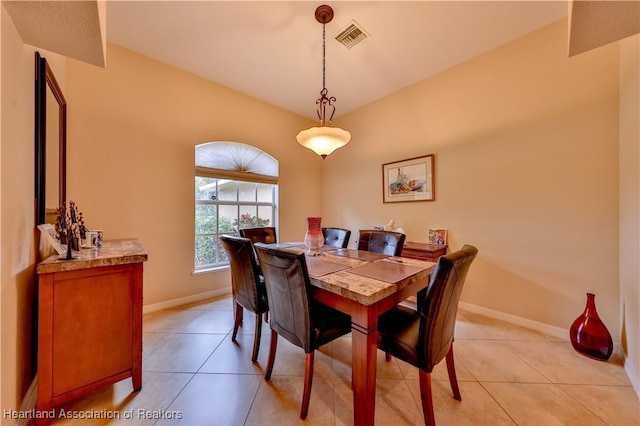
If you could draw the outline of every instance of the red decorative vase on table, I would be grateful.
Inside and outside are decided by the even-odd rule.
[[[305,245],[308,249],[307,254],[313,256],[317,255],[320,249],[324,243],[324,239],[321,227],[321,217],[307,217],[307,230],[304,237],[304,241]]]
[[[612,353],[613,348],[613,344],[611,336],[608,330],[597,314],[595,303],[595,295],[591,293],[587,293],[587,303],[584,311],[573,323],[570,329],[570,340],[575,350],[589,357],[600,360],[608,360]]]

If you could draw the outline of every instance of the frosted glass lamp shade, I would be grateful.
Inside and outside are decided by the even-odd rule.
[[[306,148],[310,149],[323,158],[323,159],[337,149],[347,144],[351,138],[351,134],[347,131],[337,127],[321,126],[319,127],[313,127],[299,132],[296,138],[299,143]]]

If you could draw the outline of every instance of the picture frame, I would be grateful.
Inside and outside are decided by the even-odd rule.
[[[431,154],[423,156],[382,164],[383,184],[383,203],[403,202],[430,201],[435,201],[434,184],[434,155]]]
[[[37,226],[46,242],[47,241],[56,251],[60,255],[64,255],[67,251],[67,247],[61,244],[57,238],[57,234],[53,225],[49,224],[41,224]]]
[[[443,228],[429,228],[428,230],[427,243],[431,245],[446,246],[447,244],[447,229]]]

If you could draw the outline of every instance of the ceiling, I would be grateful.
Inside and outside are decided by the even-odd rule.
[[[90,1],[18,1],[2,0],[2,5],[9,14],[24,43],[40,48],[46,49],[78,60],[102,67],[105,67],[105,54],[106,48],[104,15],[106,14],[106,6],[104,2]]]
[[[322,25],[315,20],[314,11],[322,2],[294,1],[108,1],[106,18],[108,41],[316,121],[315,102],[322,87]],[[338,1],[330,3],[335,13],[333,21],[326,25],[326,85],[330,96],[336,96],[336,117],[358,108],[556,21],[568,17],[568,1],[476,1]],[[340,44],[333,38],[354,19],[370,36],[350,49]]]

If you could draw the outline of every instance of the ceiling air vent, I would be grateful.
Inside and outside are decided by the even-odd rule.
[[[351,48],[369,36],[361,26],[354,20],[352,20],[343,31],[342,31],[334,38],[339,42],[348,48]]]

